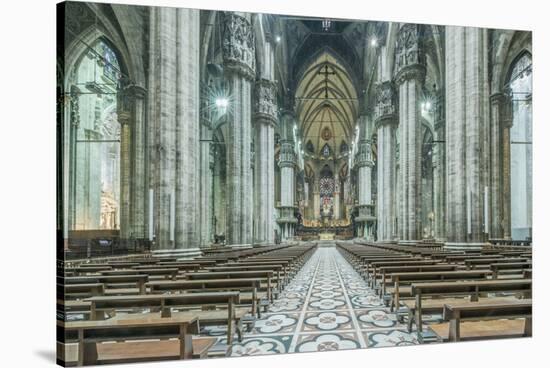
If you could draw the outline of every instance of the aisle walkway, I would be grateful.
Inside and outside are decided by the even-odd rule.
[[[242,342],[234,342],[231,351],[232,356],[335,350],[417,344],[416,334],[407,334],[405,325],[398,323],[381,301],[351,266],[335,248],[319,248],[271,307],[268,313],[263,314],[261,319],[257,320],[253,331],[246,334]],[[221,338],[219,343],[223,343],[225,339]]]

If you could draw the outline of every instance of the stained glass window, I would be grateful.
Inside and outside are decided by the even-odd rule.
[[[313,153],[314,153],[314,148],[313,144],[310,139],[306,144],[306,148],[308,152]]]
[[[334,178],[330,177],[324,177],[320,178],[320,196],[323,197],[327,196],[331,197],[333,195],[334,191]]]
[[[322,155],[325,157],[326,157],[330,156],[331,152],[330,146],[327,144],[326,143],[323,147],[322,151]]]
[[[113,81],[118,81],[119,77],[119,66],[115,52],[108,46],[108,44],[103,41],[99,41],[99,49],[103,58],[105,63],[103,70],[104,76]]]
[[[349,149],[349,148],[346,142],[344,140],[341,144],[340,149],[340,153],[343,154],[347,153]]]

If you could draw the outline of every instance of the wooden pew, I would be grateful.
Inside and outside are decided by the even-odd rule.
[[[530,261],[528,262],[524,262],[502,263],[491,263],[490,267],[493,273],[493,277],[494,279],[498,278],[500,272],[504,270],[509,271],[521,273],[525,269],[529,269],[532,267],[532,263]]]
[[[231,272],[254,271],[273,271],[277,280],[279,292],[286,283],[288,278],[290,277],[286,267],[280,264],[262,264],[258,265],[254,264],[253,265],[236,263],[236,264],[227,265],[211,267],[206,267],[204,271],[211,272]]]
[[[105,294],[111,294],[115,293],[124,294],[131,294],[135,293],[144,294],[146,293],[145,284],[148,280],[148,275],[140,274],[133,275],[101,275],[87,276],[65,277],[63,282],[67,285],[72,284],[99,283],[103,283],[105,287]],[[109,290],[106,286],[126,285],[130,283],[137,285],[137,290],[119,289],[115,288]]]
[[[419,266],[434,265],[438,262],[433,260],[413,259],[414,260],[406,259],[408,260],[388,261],[378,261],[378,260],[367,262],[365,269],[365,274],[367,278],[367,281],[371,287],[374,287],[374,280],[376,280],[378,271],[381,267],[392,266]]]
[[[464,262],[466,267],[469,269],[479,268],[479,267],[488,269],[492,263],[509,263],[526,262],[529,260],[525,258],[488,258],[486,259],[466,259]]]
[[[481,302],[459,303],[453,303],[445,304],[443,310],[443,319],[445,323],[431,325],[430,328],[437,334],[439,341],[455,341],[479,339],[511,337],[526,336],[532,336],[532,301],[527,299],[511,301],[494,301],[490,299]],[[469,322],[461,323],[464,321],[477,321],[475,322]],[[517,320],[520,318],[525,320]]]
[[[506,294],[518,293],[527,298],[531,297],[532,284],[531,279],[500,279],[498,280],[464,281],[458,282],[440,282],[414,283],[410,286],[412,295],[415,299],[414,306],[409,306],[409,331],[412,327],[413,320],[417,327],[418,337],[419,341],[423,340],[422,331],[422,313],[426,311],[423,307],[423,297],[435,297],[440,298],[444,295],[456,297],[461,296],[470,296],[470,301],[478,301],[481,294],[494,293],[508,293]],[[436,304],[427,306],[431,309],[441,309],[441,300],[434,300]]]
[[[427,282],[450,281],[481,280],[486,280],[491,275],[491,271],[487,270],[457,270],[455,271],[425,272],[417,272],[395,273],[390,274],[391,280],[394,286],[387,289],[388,293],[392,295],[391,299],[390,310],[392,311],[396,308],[396,316],[399,312],[400,301],[402,293],[406,296],[413,297],[412,292],[412,286],[402,286],[405,285],[411,285],[414,283]]]
[[[84,283],[80,284],[69,284],[64,286],[65,291],[64,295],[66,300],[70,300],[87,298],[93,296],[97,296],[104,295],[104,291],[105,291],[103,283]]]
[[[386,294],[386,284],[391,282],[391,276],[388,276],[392,273],[405,272],[425,272],[448,271],[453,271],[457,270],[459,266],[455,265],[441,264],[434,265],[423,265],[401,266],[383,266],[379,268],[379,272],[376,280],[374,280],[375,284],[375,287],[379,285],[380,291],[380,297],[384,297]],[[377,285],[378,277],[380,280],[379,284]]]
[[[146,274],[150,276],[161,276],[164,278],[175,280],[178,273],[178,268],[174,268],[160,267],[156,266],[153,268],[147,268],[151,266],[144,267],[140,267],[139,269],[123,269],[100,271],[100,275],[131,275]]]
[[[57,321],[58,327],[64,328],[65,342],[77,341],[78,345],[78,357],[77,362],[78,366],[98,364],[98,354],[97,343],[110,341],[141,340],[156,338],[166,339],[175,337],[179,339],[179,359],[191,359],[193,354],[192,345],[191,326],[197,322],[198,316],[188,313],[175,314],[170,318],[162,318],[159,314],[149,315],[139,315],[131,318],[113,319],[98,321],[87,321],[69,322]]]
[[[110,314],[112,318],[119,318],[119,312],[123,311],[148,309],[159,310],[163,318],[169,319],[174,313],[171,309],[183,309],[187,313],[194,314],[202,325],[221,324],[228,324],[228,333],[227,337],[230,345],[236,332],[242,340],[243,328],[243,317],[251,310],[237,307],[240,303],[240,296],[238,291],[225,291],[223,292],[203,292],[179,294],[155,294],[128,296],[106,296],[94,297],[84,300],[91,304],[90,315],[90,320],[102,320],[106,317],[106,313]],[[137,314],[128,314],[132,316]]]
[[[161,263],[163,262],[156,264],[152,267],[147,265],[134,266],[133,269],[140,270],[145,269],[145,270],[153,268],[174,268],[179,271],[186,272],[190,272],[188,271],[194,272],[199,270],[205,266],[199,263],[177,262],[173,262]]]
[[[195,259],[190,260],[170,261],[161,261],[157,264],[160,266],[177,267],[175,268],[185,269],[185,265],[192,265],[188,267],[196,267],[196,265],[199,265],[199,268],[216,265],[218,263],[214,260],[198,258],[197,258]]]
[[[189,293],[209,291],[216,291],[223,292],[231,290],[240,292],[240,303],[243,305],[250,305],[252,315],[260,317],[260,303],[263,297],[267,297],[267,293],[258,292],[262,282],[262,278],[239,278],[235,279],[217,279],[195,280],[158,281],[153,281],[146,283],[150,290],[151,294],[166,293],[166,292]]]
[[[134,266],[138,266],[141,264],[137,262],[123,261],[119,261],[117,262],[109,262],[106,264],[110,266],[114,269],[121,268],[130,268]]]
[[[274,271],[268,270],[257,270],[255,271],[241,271],[219,272],[198,272],[185,275],[188,280],[210,280],[233,279],[248,279],[252,278],[259,279],[266,282],[265,289],[267,293],[267,302],[273,302],[273,294],[272,285],[278,288],[280,287],[280,279],[276,278],[274,281]],[[262,285],[260,284],[257,291],[262,291],[263,289]]]
[[[111,270],[112,268],[111,266],[107,265],[100,265],[90,266],[83,265],[67,270],[75,273],[73,274],[79,275],[83,275],[96,273],[102,271]]]

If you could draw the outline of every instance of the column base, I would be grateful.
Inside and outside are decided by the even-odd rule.
[[[444,249],[455,250],[463,250],[467,249],[474,250],[481,250],[485,244],[486,243],[477,243],[457,242],[445,242],[444,245]]]

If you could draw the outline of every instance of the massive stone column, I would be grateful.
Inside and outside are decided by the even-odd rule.
[[[226,12],[223,18],[223,50],[224,68],[231,95],[230,106],[227,113],[227,138],[226,142],[227,156],[227,223],[226,240],[227,244],[252,244],[252,220],[253,198],[251,156],[252,133],[251,114],[251,82],[255,75],[255,55],[254,40],[250,18],[250,14],[241,14]]]
[[[334,181],[335,185],[334,187],[335,189],[333,195],[333,219],[337,220],[340,219],[341,198],[340,197],[340,177],[338,172],[337,171],[334,175]]]
[[[446,246],[451,247],[478,246],[486,239],[486,214],[487,206],[488,146],[489,109],[488,78],[488,41],[486,29],[465,27],[446,27],[445,37],[446,53],[446,159],[447,181]]]
[[[357,202],[357,217],[354,219],[358,226],[358,236],[363,237],[369,240],[374,240],[374,227],[376,219],[374,211],[374,206],[372,202],[372,168],[374,164],[372,157],[371,137],[372,135],[372,119],[369,117],[373,115],[365,109],[362,112],[358,120],[359,132],[359,140],[357,152],[354,158],[354,167],[356,168],[357,176],[358,195]]]
[[[374,215],[374,206],[372,203],[372,168],[374,164],[372,157],[371,140],[364,137],[360,142],[358,152],[355,161],[355,165],[358,171],[357,177],[358,183],[358,217],[354,220],[359,223],[360,223],[363,230],[361,235],[370,241],[374,240],[373,230],[376,219]]]
[[[132,111],[133,97],[127,87],[123,87],[118,93],[117,116],[120,127],[120,161],[121,159],[120,169],[120,238],[122,242],[126,242],[131,237],[131,210],[130,206],[131,198],[131,166],[132,160],[131,155],[132,139],[131,134],[132,126]]]
[[[145,238],[145,207],[146,189],[145,185],[146,181],[145,160],[146,147],[145,140],[145,103],[146,89],[136,85],[132,87],[132,93],[134,97],[134,112],[133,147],[134,156],[133,163],[132,188],[132,234],[134,238]]]
[[[254,118],[256,126],[255,153],[255,210],[254,215],[256,223],[256,241],[260,243],[274,243],[274,201],[275,197],[274,188],[274,127],[277,118],[276,95],[276,90],[275,85],[272,81],[265,79],[261,79],[256,82],[255,97],[255,113]]]
[[[445,143],[445,106],[443,92],[437,93],[437,99],[434,103],[435,115],[434,127],[435,132],[433,153],[434,179],[434,231],[436,240],[440,241],[445,239],[445,202],[446,196]]]
[[[297,220],[294,215],[295,206],[294,205],[294,181],[296,160],[294,150],[293,142],[285,137],[285,139],[281,141],[281,146],[278,165],[279,164],[281,174],[281,202],[279,210],[280,210],[278,222],[282,229],[283,240],[288,238],[294,236],[294,231]],[[286,116],[292,113],[285,112]]]
[[[121,126],[121,146],[120,155],[121,159],[120,176],[120,238],[124,241],[129,239],[144,238],[145,222],[144,212],[145,198],[145,150],[144,137],[145,119],[144,98],[147,92],[144,88],[136,85],[123,83],[118,95],[117,113],[119,122]]]
[[[201,119],[201,131],[200,154],[200,240],[200,247],[207,247],[213,240],[212,216],[213,204],[213,172],[214,168],[213,151],[211,143],[212,139],[212,131],[210,121],[205,119]]]
[[[491,142],[490,146],[491,164],[490,184],[491,210],[490,233],[490,238],[510,238],[510,181],[503,175],[509,171],[509,162],[510,157],[509,152],[509,131],[512,122],[511,103],[510,96],[504,93],[496,93],[490,96],[491,110],[491,131],[490,136]]]
[[[396,193],[395,179],[396,149],[395,131],[397,123],[396,106],[396,99],[394,87],[390,81],[380,83],[377,87],[377,93],[375,113],[375,125],[377,129],[378,154],[377,169],[377,186],[378,190],[377,195],[377,233],[378,241],[392,241],[395,236],[395,229],[394,225],[396,215],[395,211]]]
[[[150,166],[149,185],[153,192],[152,201],[148,197],[147,204],[152,207],[153,227],[157,248],[166,249],[197,248],[199,241],[199,167],[200,163],[199,136],[199,10],[166,8],[151,8],[150,20],[149,111],[148,147],[150,151],[149,162]]]
[[[421,90],[426,71],[424,57],[420,45],[420,26],[412,24],[405,24],[399,31],[396,54],[396,67],[395,82],[398,87],[399,93],[400,164],[400,176],[402,195],[403,199],[399,205],[399,214],[402,226],[399,230],[401,242],[417,242],[421,237],[421,165],[422,131],[420,103]]]
[[[200,124],[199,118],[200,112],[200,83],[199,79],[200,47],[200,15],[198,10],[177,9],[177,20],[176,39],[178,45],[176,91],[177,95],[176,130],[177,134],[176,169],[176,178],[177,188],[176,192],[175,233],[176,248],[198,248],[200,241]]]

